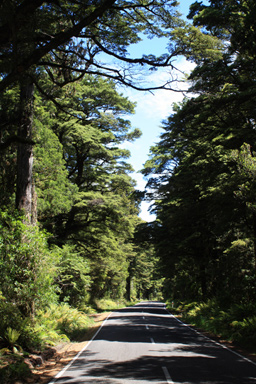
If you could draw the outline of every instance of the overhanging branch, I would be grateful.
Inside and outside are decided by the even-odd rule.
[[[35,145],[37,143],[34,141],[29,139],[25,139],[21,137],[14,135],[12,136],[10,136],[5,142],[1,142],[0,145],[0,150],[3,150],[7,148],[12,144],[17,143],[27,144],[31,145]]]
[[[17,81],[24,72],[25,72],[31,67],[39,62],[46,54],[55,49],[59,46],[66,43],[68,41],[73,37],[78,36],[81,30],[85,28],[93,23],[100,17],[114,4],[116,0],[105,0],[100,6],[93,11],[86,17],[72,27],[65,31],[58,34],[48,43],[41,47],[37,48],[26,58],[17,65],[13,71],[3,78],[0,84],[0,91],[2,91],[8,87],[12,83]]]

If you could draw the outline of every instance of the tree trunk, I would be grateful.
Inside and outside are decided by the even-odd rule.
[[[252,214],[253,230],[253,235],[254,251],[254,270],[256,273],[256,214],[254,211]]]
[[[129,301],[131,301],[131,278],[130,274],[129,274],[126,281],[126,299]]]
[[[17,176],[16,199],[16,208],[24,212],[27,223],[33,223],[33,184],[32,179],[33,157],[32,131],[33,115],[34,85],[32,79],[28,76],[24,76],[20,83],[20,120],[18,132],[19,140],[17,155]]]

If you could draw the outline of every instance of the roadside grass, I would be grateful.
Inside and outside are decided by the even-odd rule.
[[[70,307],[67,303],[57,304],[51,304],[46,311],[38,312],[38,324],[35,328],[35,332],[38,332],[40,335],[40,339],[45,341],[46,344],[54,345],[59,341],[68,341],[66,342],[77,340],[80,338],[81,334],[85,333],[88,329],[94,325],[93,318],[89,315],[77,309]]]
[[[183,321],[204,330],[244,348],[253,353],[256,353],[256,306],[251,304],[236,304],[232,305],[228,308],[224,308],[219,304],[217,300],[209,300],[205,302],[180,303],[173,306],[172,302],[168,301],[167,307],[171,312],[180,316]]]
[[[119,309],[129,306],[133,305],[137,302],[128,302],[128,301],[123,299],[116,301],[109,299],[98,299],[100,300],[95,300],[95,305],[94,303],[97,312],[113,311]]]

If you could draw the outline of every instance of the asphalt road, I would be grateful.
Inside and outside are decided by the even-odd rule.
[[[144,302],[135,306],[115,311],[105,322],[96,336],[82,353],[51,383],[66,384],[98,383],[105,384],[144,384],[148,383],[171,384],[256,384],[256,364],[207,338],[182,323],[165,310],[165,304],[157,302]]]

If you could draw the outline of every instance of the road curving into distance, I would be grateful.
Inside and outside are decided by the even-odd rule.
[[[165,384],[256,384],[256,364],[248,359],[211,340],[187,326],[170,314],[165,308],[165,304],[160,302],[143,302],[133,306],[115,311],[107,318],[93,339],[76,357],[71,363],[60,372],[49,384],[80,384],[84,383],[97,384],[144,384],[148,383]]]

